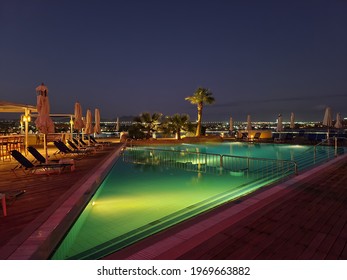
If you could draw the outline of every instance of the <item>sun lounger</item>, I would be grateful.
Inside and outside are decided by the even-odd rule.
[[[100,142],[95,139],[92,135],[90,135],[90,139],[94,144],[109,145],[111,144],[111,142],[105,141]]]
[[[249,142],[258,141],[259,141],[261,134],[261,132],[256,132],[253,137],[251,136],[249,136],[248,132],[242,132],[241,135],[241,141]]]
[[[78,139],[81,145],[83,146],[87,146],[89,145],[85,142],[84,141],[82,138],[80,138]]]
[[[91,143],[89,146],[84,140],[80,138],[78,139],[77,140],[79,144],[79,146],[84,147],[92,147],[90,146],[97,148],[103,148],[103,145],[99,144]]]
[[[251,137],[251,141],[259,141],[260,140],[261,132],[256,132],[253,137],[252,139]]]
[[[244,141],[248,141],[248,132],[243,132],[242,131],[240,140]]]
[[[66,167],[71,167],[72,164],[64,163],[62,164],[58,163],[44,164],[40,164],[34,165],[33,163],[17,150],[12,150],[10,153],[12,157],[16,159],[19,164],[11,170],[17,177],[16,171],[20,170],[26,175],[33,174],[40,170],[42,172],[45,174],[49,175],[51,173],[61,173],[65,168]]]
[[[66,144],[61,141],[53,141],[54,144],[58,150],[58,151],[53,154],[55,155],[60,154],[64,156],[68,155],[73,156],[76,160],[80,159],[84,157],[88,154],[90,154],[91,153],[86,151],[80,150],[73,150],[69,148]]]
[[[79,141],[81,140],[80,138],[76,139],[78,138],[73,138],[72,140],[76,146],[77,145],[78,147],[82,147],[89,146],[83,141]]]
[[[81,145],[77,139],[76,138],[72,138],[72,142],[77,146],[81,146]]]
[[[96,148],[95,150],[95,147],[78,147],[75,143],[70,140],[67,140],[67,141],[69,145],[72,149],[74,151],[80,150],[83,151],[92,153],[95,152]]]
[[[33,157],[34,155],[35,161],[33,162],[39,162],[40,164],[44,164],[46,163],[46,159],[45,158],[36,148],[32,146],[28,146],[28,148],[27,148],[29,152]],[[58,162],[55,160],[50,160],[54,162],[54,161]]]

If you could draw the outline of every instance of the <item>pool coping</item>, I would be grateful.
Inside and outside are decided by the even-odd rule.
[[[33,233],[25,241],[20,244],[12,244],[13,250],[6,259],[16,260],[35,259],[48,259],[52,252],[68,229],[78,216],[86,204],[98,188],[100,184],[121,154],[122,150],[121,146],[93,170],[93,174],[77,182],[72,188],[73,191],[70,196],[49,215],[44,215],[37,221],[29,226],[25,231]],[[206,214],[199,215],[199,221],[185,228],[185,222],[181,223],[183,228],[174,234],[169,236],[165,236],[169,229],[164,232],[164,238],[158,240],[139,250],[136,249],[136,244],[130,245],[126,248],[111,254],[104,259],[111,259],[115,256],[121,255],[127,250],[132,252],[122,259],[135,259],[139,260],[152,259],[173,259],[183,252],[205,241],[211,236],[222,229],[224,226],[231,224],[226,221],[239,216],[238,219],[244,218],[243,210],[253,206],[258,202],[269,196],[273,195],[283,190],[330,165],[336,162],[347,158],[347,154],[338,157],[278,185],[272,186],[268,189],[256,195],[248,195],[244,201],[219,212],[206,220]],[[191,245],[187,244],[186,240],[192,240]],[[198,237],[204,231],[204,238]],[[172,228],[180,228],[179,224]],[[151,240],[151,237],[147,237],[146,240]],[[207,230],[209,234],[205,234]],[[155,236],[162,234],[158,233]]]

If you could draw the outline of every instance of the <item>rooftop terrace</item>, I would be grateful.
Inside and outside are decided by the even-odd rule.
[[[347,259],[347,184],[347,154],[276,186],[269,186],[249,196],[222,206],[197,217],[189,220],[108,256],[106,259]],[[51,215],[75,190],[75,186],[83,184],[120,146],[116,144],[99,151],[94,155],[76,162],[76,171],[50,176],[40,175],[15,177],[10,169],[17,164],[14,160],[0,163],[1,176],[0,191],[9,194],[6,218],[0,214],[0,259],[19,258],[20,254],[14,254],[28,239]],[[10,196],[21,190],[27,191],[17,197]]]

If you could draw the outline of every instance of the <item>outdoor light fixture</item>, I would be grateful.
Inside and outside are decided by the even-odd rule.
[[[30,122],[31,120],[31,116],[29,115],[24,115],[23,117],[23,121],[26,122]]]

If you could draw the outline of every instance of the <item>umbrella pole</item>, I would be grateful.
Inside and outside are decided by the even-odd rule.
[[[79,129],[77,134],[78,144],[78,148],[81,148],[81,143],[80,145],[81,142],[80,140],[81,138]]]
[[[25,138],[24,142],[25,146],[25,154],[26,156],[28,152],[27,147],[28,149],[28,138],[29,122],[29,113],[28,109],[25,109],[25,121],[24,119],[25,127]]]
[[[47,135],[45,132],[44,137],[44,145],[45,159],[46,164],[48,162],[48,158],[47,145]]]

